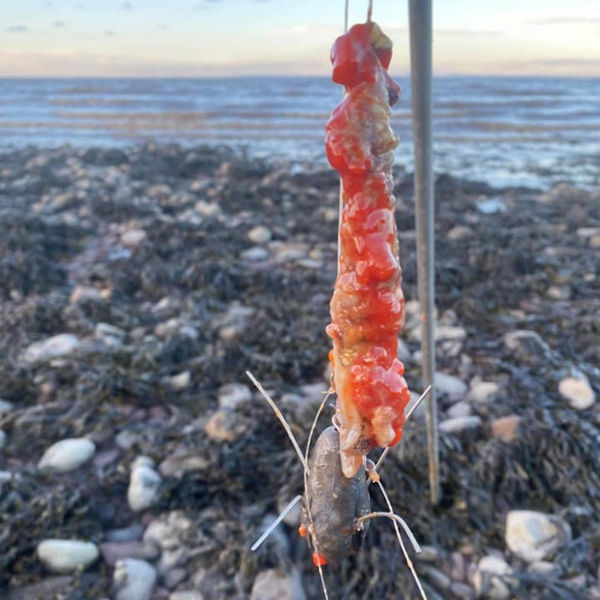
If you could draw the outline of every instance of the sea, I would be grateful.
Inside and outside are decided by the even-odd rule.
[[[330,113],[341,98],[341,88],[325,77],[233,77],[229,78],[143,79],[0,79],[0,150],[28,146],[55,147],[67,144],[77,147],[104,146],[129,146],[149,141],[187,145],[220,144],[232,146],[254,156],[285,160],[298,165],[324,165],[324,128]],[[600,78],[494,77],[437,77],[434,79],[434,171],[505,186],[511,185],[546,188],[563,181],[587,188],[600,186]],[[408,77],[397,77],[404,91],[393,111],[393,126],[401,139],[396,154],[397,162],[410,172],[413,160],[410,86]]]

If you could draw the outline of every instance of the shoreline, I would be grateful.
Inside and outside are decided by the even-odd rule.
[[[0,458],[0,584],[12,600],[60,593],[69,598],[99,598],[111,592],[115,556],[145,559],[157,577],[153,599],[167,599],[178,591],[201,589],[208,600],[232,599],[251,592],[256,579],[279,567],[290,581],[302,573],[301,585],[309,598],[319,598],[318,582],[302,540],[288,524],[255,555],[247,550],[265,521],[301,488],[302,474],[284,433],[242,375],[248,369],[273,392],[303,445],[313,412],[326,386],[328,304],[336,271],[338,179],[331,169],[290,170],[289,165],[244,157],[225,147],[142,144],[128,149],[25,149],[3,155],[0,189],[0,332],[0,429],[6,434]],[[424,422],[418,417],[407,427],[403,446],[392,453],[382,475],[393,503],[428,550],[431,562],[420,561],[417,568],[432,598],[469,598],[488,576],[480,562],[491,555],[506,562],[504,584],[516,598],[560,597],[589,598],[600,592],[596,567],[600,557],[593,530],[600,505],[600,402],[587,405],[564,396],[564,379],[587,380],[593,392],[600,393],[600,264],[600,189],[584,190],[563,183],[546,190],[495,187],[446,175],[436,176],[436,272],[440,384],[441,458],[444,503],[433,513],[426,504],[427,468],[424,453]],[[373,523],[361,552],[327,577],[333,591],[348,590],[348,598],[385,597],[386,590],[413,589],[390,527]],[[401,350],[411,391],[421,390],[412,177],[398,168],[394,191],[407,312]],[[505,518],[510,510],[534,510],[561,518],[573,534],[548,555],[554,574],[542,576],[505,544]],[[45,538],[79,539],[96,543],[101,555],[87,570],[70,576],[54,575],[35,555],[37,544]],[[63,439],[83,437],[95,443],[93,457],[68,473],[49,473],[37,465],[48,446]],[[127,494],[137,459],[148,456],[161,482],[150,506],[136,513]]]

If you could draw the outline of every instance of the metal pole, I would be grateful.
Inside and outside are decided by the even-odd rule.
[[[432,158],[432,0],[409,0],[409,16],[414,146],[415,163],[414,170],[414,179],[416,210],[418,285],[420,304],[422,351],[423,355],[423,387],[432,386],[427,401],[427,435],[429,467],[430,499],[432,505],[438,505],[440,498],[439,473],[439,451],[437,421],[437,407],[435,389],[433,382],[435,371],[434,312],[434,200]]]

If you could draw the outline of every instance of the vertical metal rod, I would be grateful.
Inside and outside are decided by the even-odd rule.
[[[434,309],[435,298],[434,283],[434,199],[432,157],[432,0],[409,0],[409,16],[414,146],[415,161],[414,174],[416,213],[418,284],[420,307],[424,387],[432,385],[427,401],[427,426],[430,496],[431,505],[438,505],[440,498],[439,471],[439,453],[436,393],[433,381],[435,372]]]

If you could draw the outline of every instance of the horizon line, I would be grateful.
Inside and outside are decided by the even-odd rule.
[[[174,80],[199,79],[229,79],[272,78],[312,78],[331,79],[331,74],[289,74],[267,73],[223,74],[173,75],[64,75],[33,75],[29,74],[17,75],[5,75],[0,73],[0,80],[61,80],[77,79],[81,80],[116,79],[140,79],[149,80],[170,79]],[[596,75],[567,74],[511,73],[502,74],[498,73],[443,73],[437,74],[433,72],[433,78],[526,78],[553,79],[600,79],[600,74]],[[392,77],[410,77],[410,71],[400,73],[391,73]]]

